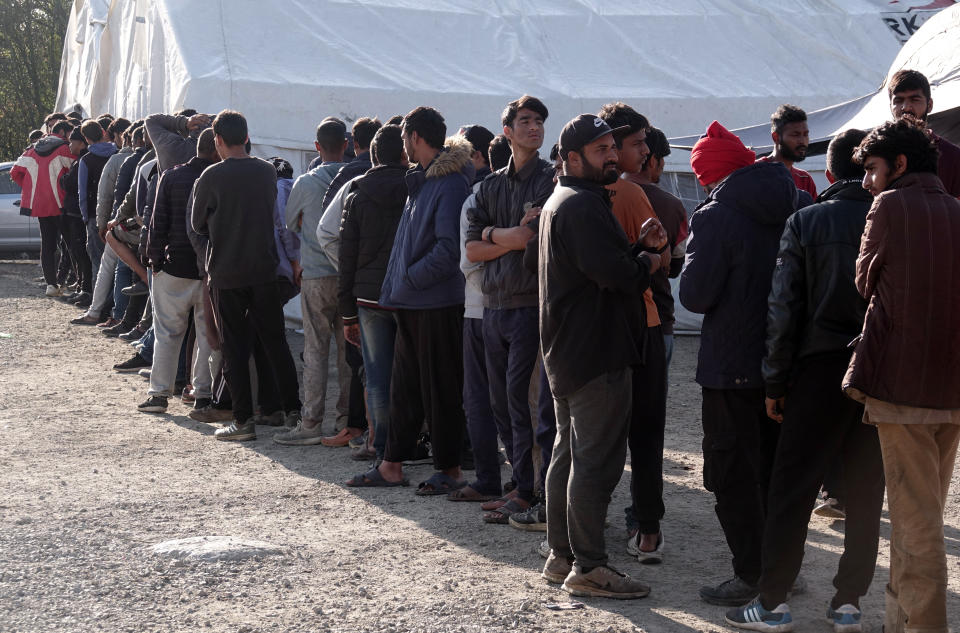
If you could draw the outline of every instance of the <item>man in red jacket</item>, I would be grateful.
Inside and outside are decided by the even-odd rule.
[[[60,221],[65,192],[60,184],[60,179],[69,169],[76,158],[69,150],[67,138],[72,128],[68,122],[60,121],[54,125],[51,133],[40,140],[20,156],[11,172],[11,179],[23,189],[21,211],[28,211],[31,217],[37,218],[41,234],[41,264],[47,285],[46,295],[52,297],[62,294],[57,282],[56,250],[60,237]]]
[[[938,153],[935,139],[918,123],[905,117],[876,129],[863,140],[855,155],[865,168],[863,186],[876,196],[868,215],[856,267],[856,288],[869,302],[863,328],[842,385],[849,396],[865,404],[864,422],[877,426],[883,459],[892,532],[885,626],[886,633],[947,633],[946,597],[947,573],[943,529],[943,514],[960,436],[960,363],[956,362],[960,341],[960,257],[960,202],[948,193],[937,175]]]

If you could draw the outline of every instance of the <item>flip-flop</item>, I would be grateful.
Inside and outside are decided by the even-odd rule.
[[[486,511],[493,511],[498,509],[513,499],[517,497],[519,493],[515,489],[505,493],[504,495],[496,499],[486,502],[481,505],[481,510]]]
[[[427,480],[419,484],[418,488],[414,493],[419,496],[431,496],[444,495],[460,489],[467,485],[466,481],[458,481],[443,472],[436,472]]]
[[[401,481],[395,482],[389,481],[383,478],[378,469],[375,467],[364,473],[356,476],[346,482],[346,485],[352,487],[402,487],[409,486],[409,480],[404,477]]]
[[[500,495],[485,494],[478,491],[468,484],[467,486],[451,492],[446,496],[448,500],[456,502],[485,502],[497,499]]]
[[[510,515],[515,513],[527,511],[531,505],[524,507],[519,499],[512,499],[496,510],[485,512],[482,517],[485,523],[494,524],[508,524]]]

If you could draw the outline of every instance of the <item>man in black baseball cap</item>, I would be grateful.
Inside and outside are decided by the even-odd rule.
[[[567,123],[560,136],[559,152],[565,164],[556,189],[543,206],[539,234],[539,321],[544,364],[555,402],[557,436],[547,477],[547,538],[551,551],[541,576],[549,582],[563,583],[563,589],[574,595],[625,599],[645,597],[650,587],[609,567],[604,538],[604,525],[609,499],[622,474],[625,461],[632,397],[631,367],[643,361],[638,341],[642,331],[642,295],[661,259],[651,251],[663,240],[662,228],[653,217],[642,227],[639,243],[632,247],[612,212],[609,194],[603,185],[616,181],[618,156],[613,134],[626,130],[612,128],[596,115],[584,114]]]

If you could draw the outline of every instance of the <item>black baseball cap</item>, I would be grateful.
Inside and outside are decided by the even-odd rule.
[[[566,124],[561,132],[559,144],[559,155],[565,161],[569,152],[578,150],[607,134],[620,134],[629,130],[631,126],[621,126],[617,128],[612,128],[601,118],[593,114],[581,114]]]

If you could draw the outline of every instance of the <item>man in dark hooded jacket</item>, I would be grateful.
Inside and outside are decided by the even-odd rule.
[[[716,512],[733,556],[734,577],[714,587],[702,587],[699,595],[710,604],[739,606],[755,598],[761,569],[760,556],[768,483],[779,427],[766,416],[761,368],[765,340],[767,301],[780,238],[787,218],[796,210],[798,193],[788,170],[780,163],[755,162],[755,154],[718,122],[713,122],[691,151],[691,167],[709,195],[691,218],[686,263],[680,279],[680,302],[691,312],[704,314],[696,379],[703,389],[702,409],[704,465],[704,487],[716,495]]]
[[[380,293],[397,229],[407,196],[406,174],[407,162],[404,152],[400,126],[390,125],[379,129],[373,139],[371,150],[373,168],[350,184],[351,191],[346,200],[340,229],[339,276],[338,285],[339,310],[344,324],[344,339],[361,349],[366,377],[367,400],[370,406],[369,416],[374,423],[373,446],[376,457],[382,458],[386,443],[389,418],[390,387],[396,324],[393,313],[379,305]]]

